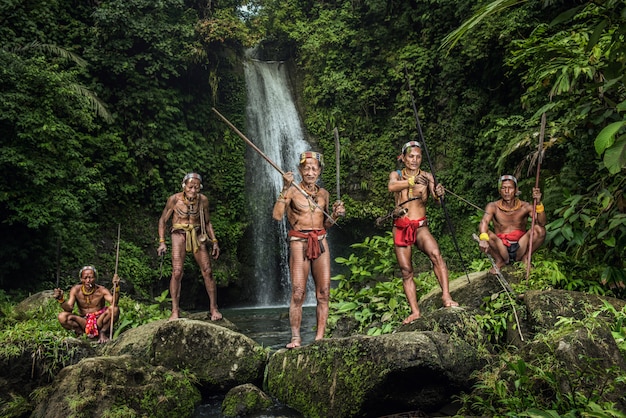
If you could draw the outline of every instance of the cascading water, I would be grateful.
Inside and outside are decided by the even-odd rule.
[[[289,86],[287,66],[277,61],[264,61],[248,58],[244,63],[248,100],[246,113],[247,121],[247,136],[263,153],[285,172],[292,171],[299,182],[299,175],[297,170],[299,154],[311,148],[305,140],[302,125]],[[272,210],[283,183],[281,174],[252,149],[248,148],[247,153],[246,192],[249,198],[253,231],[254,275],[253,294],[255,306],[274,306],[289,305],[290,293],[287,243],[285,239],[288,227],[286,220],[279,222],[272,220]],[[307,305],[315,300],[314,289],[310,279],[307,288]]]

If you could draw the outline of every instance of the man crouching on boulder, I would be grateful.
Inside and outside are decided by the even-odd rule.
[[[119,298],[119,278],[116,273],[111,281],[115,287],[115,303],[111,293],[106,287],[96,284],[97,272],[94,266],[85,266],[79,271],[80,284],[74,285],[70,290],[68,300],[64,299],[63,289],[58,288],[54,289],[54,297],[60,303],[63,310],[58,316],[58,320],[64,328],[75,332],[76,336],[84,334],[90,339],[103,343],[108,341],[107,333],[109,333],[112,316],[116,322],[119,317],[119,309],[117,305]],[[73,313],[75,304],[78,304],[78,315]],[[109,306],[105,306],[105,302],[109,302]]]

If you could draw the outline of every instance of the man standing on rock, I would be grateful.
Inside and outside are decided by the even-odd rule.
[[[99,344],[108,341],[112,317],[116,322],[119,317],[119,309],[117,305],[119,298],[119,278],[116,273],[113,277],[112,282],[115,288],[115,299],[109,290],[103,286],[96,284],[97,272],[94,266],[84,266],[79,273],[81,284],[74,285],[70,290],[68,299],[65,301],[63,290],[59,288],[54,289],[54,297],[60,303],[63,310],[58,316],[58,320],[64,328],[75,332],[77,336],[84,334],[90,339],[98,339]],[[78,307],[79,315],[73,314],[75,303]],[[110,306],[104,306],[107,301]]]
[[[170,196],[163,211],[158,223],[159,245],[157,252],[159,256],[163,256],[167,250],[165,242],[166,225],[169,219],[172,218],[171,236],[172,246],[172,274],[170,282],[170,295],[172,299],[172,311],[170,320],[179,318],[180,312],[179,302],[184,263],[186,252],[192,252],[201,270],[206,290],[210,300],[211,321],[220,320],[222,316],[218,309],[216,283],[213,277],[210,257],[207,247],[210,241],[212,258],[217,259],[220,253],[218,242],[210,220],[208,198],[200,193],[202,186],[202,177],[196,173],[189,173],[184,176],[181,186],[183,191]]]
[[[388,190],[394,194],[396,207],[398,208],[397,215],[394,220],[393,235],[396,255],[402,275],[404,291],[412,313],[403,321],[404,325],[420,318],[420,311],[418,306],[412,261],[412,248],[415,244],[418,249],[428,256],[433,265],[433,269],[442,290],[443,307],[455,307],[459,304],[453,300],[449,292],[448,271],[435,239],[429,231],[426,215],[426,204],[431,193],[437,203],[444,194],[445,190],[442,184],[434,185],[434,179],[431,173],[420,170],[422,155],[421,143],[415,141],[409,141],[402,147],[400,158],[404,165],[403,170],[392,171],[389,175]]]
[[[315,284],[317,305],[316,314],[317,318],[316,341],[324,337],[328,315],[330,286],[330,255],[326,230],[331,227],[336,219],[345,214],[344,202],[336,201],[332,207],[332,214],[328,218],[329,200],[330,196],[327,190],[316,184],[323,168],[323,157],[321,153],[308,151],[300,155],[299,171],[303,181],[299,188],[294,186],[294,173],[286,172],[283,177],[283,188],[273,208],[273,220],[281,221],[286,214],[290,227],[288,234],[289,248],[289,264],[291,280],[291,297],[289,315],[292,335],[291,342],[285,346],[290,349],[301,346],[300,328],[309,272],[311,272]]]

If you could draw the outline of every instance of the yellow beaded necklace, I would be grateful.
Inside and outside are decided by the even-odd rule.
[[[414,176],[409,176],[406,170],[406,168],[403,169],[402,170],[402,177],[407,179],[409,183],[408,192],[408,198],[411,199],[413,198],[413,189],[415,185],[415,178],[420,175],[421,171],[419,168]]]
[[[96,286],[94,286],[92,290],[89,292],[86,291],[84,285],[82,285],[81,288],[81,290],[84,296],[85,296],[86,304],[89,306],[91,302],[91,300],[90,296],[95,292],[96,288]]]
[[[521,202],[519,198],[515,198],[514,202],[514,206],[511,208],[506,208],[502,206],[503,201],[499,199],[496,203],[496,206],[501,210],[505,212],[513,212],[518,210],[521,206]]]

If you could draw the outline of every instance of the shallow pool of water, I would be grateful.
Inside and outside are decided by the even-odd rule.
[[[235,324],[241,333],[249,337],[258,343],[273,350],[282,349],[291,339],[289,320],[289,310],[287,306],[281,307],[247,308],[233,308],[219,309],[224,317]],[[315,312],[315,306],[306,306],[303,310],[301,333],[304,345],[314,342],[316,321]],[[221,406],[224,396],[215,396],[206,400],[204,404],[196,408],[193,418],[221,418]],[[301,414],[283,405],[278,404],[270,410],[259,414],[246,416],[253,418],[301,418]]]

